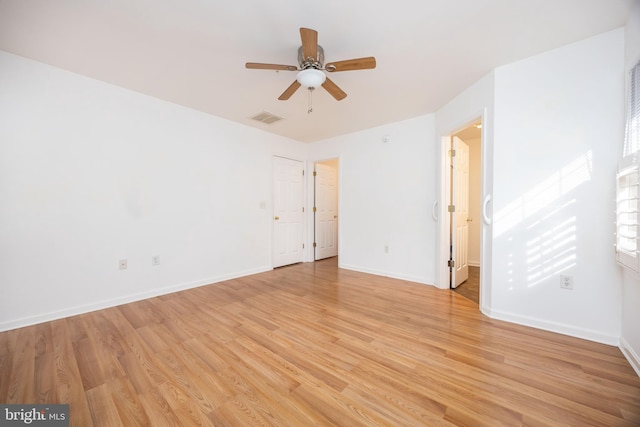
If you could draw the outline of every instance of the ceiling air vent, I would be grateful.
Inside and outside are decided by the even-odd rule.
[[[281,120],[285,118],[278,116],[266,111],[264,111],[250,118],[254,120],[267,124],[271,124]]]

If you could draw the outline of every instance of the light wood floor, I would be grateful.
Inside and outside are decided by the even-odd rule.
[[[464,282],[454,289],[455,292],[469,299],[479,305],[479,276],[480,268],[469,266],[469,272],[468,279]]]
[[[70,403],[71,426],[183,426],[202,425],[227,426],[452,426],[640,426],[640,380],[617,348],[488,319],[481,315],[476,304],[448,290],[338,269],[333,259],[286,268],[47,323],[0,333],[0,403]]]

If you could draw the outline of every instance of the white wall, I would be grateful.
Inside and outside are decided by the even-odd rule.
[[[634,367],[639,376],[640,374],[640,276],[632,273],[628,269],[623,269],[622,325],[621,342],[621,348]],[[635,6],[625,28],[625,46],[626,50],[625,61],[625,70],[628,76],[628,72],[640,59],[640,1],[636,1]]]
[[[275,153],[305,160],[307,146],[292,141],[2,52],[0,56],[0,331],[11,328],[242,275],[271,268],[271,241],[272,157]],[[128,270],[118,270],[118,259],[128,258]],[[151,256],[160,255],[161,265],[151,266]]]
[[[310,149],[310,159],[317,160],[339,157],[339,262],[341,267],[424,283],[434,284],[435,278],[435,243],[436,227],[431,213],[436,194],[434,127],[434,115],[426,115],[420,117],[311,144]],[[389,138],[388,143],[383,140],[385,135]]]
[[[621,328],[621,300],[620,271],[616,266],[613,248],[615,184],[614,178],[618,156],[617,142],[622,138],[623,100],[624,32],[619,29],[530,58],[495,70],[494,205],[492,299],[491,316],[612,344],[618,344]],[[574,282],[574,291],[560,289],[560,274],[572,275]]]

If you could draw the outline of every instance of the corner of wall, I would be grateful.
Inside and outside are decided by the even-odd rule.
[[[619,348],[639,377],[640,377],[640,357],[634,350],[623,336],[620,340],[620,344]]]

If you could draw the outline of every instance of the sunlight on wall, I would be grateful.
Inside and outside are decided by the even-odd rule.
[[[524,262],[524,269],[518,271],[526,271],[525,280],[527,287],[532,287],[541,283],[554,276],[576,265],[576,239],[577,231],[576,216],[571,214],[576,203],[575,197],[570,197],[570,192],[591,179],[593,170],[593,152],[589,150],[558,170],[497,212],[495,218],[495,237],[505,236],[517,255],[510,254],[507,264],[507,272],[510,284],[514,282],[514,264]],[[525,241],[523,248],[517,241]],[[524,236],[523,240],[515,235]],[[517,281],[522,282],[521,275]]]
[[[550,278],[555,275],[564,271],[575,265],[576,255],[576,247],[575,243],[576,239],[576,217],[572,216],[561,223],[545,231],[545,222],[541,221],[536,224],[542,227],[541,234],[528,241],[526,246],[527,273],[526,278],[527,286],[532,287]],[[568,206],[575,203],[575,198],[568,203],[564,207]],[[561,211],[556,209],[555,214]]]
[[[496,213],[495,220],[494,236],[498,237],[555,202],[561,197],[585,182],[590,180],[593,167],[592,151],[589,150],[531,189]]]

